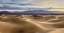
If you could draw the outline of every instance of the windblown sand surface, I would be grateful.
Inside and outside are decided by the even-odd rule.
[[[3,33],[58,33],[59,30],[59,33],[64,33],[64,28],[63,30],[64,26],[64,15],[19,15],[21,16],[13,15],[8,15],[4,16],[0,16],[0,32]]]

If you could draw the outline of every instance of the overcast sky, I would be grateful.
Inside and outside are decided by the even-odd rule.
[[[28,8],[26,7],[32,8],[30,7],[37,8],[51,8],[49,7],[56,8],[64,8],[64,0],[0,0],[0,7],[3,7],[2,4],[11,6],[15,7],[14,6],[23,8],[22,7]],[[64,9],[50,9],[50,11],[58,11],[56,10],[60,11],[64,11]]]
[[[22,6],[29,6],[27,5],[31,6],[35,6],[46,7],[59,7],[64,8],[64,0],[0,0],[0,3],[18,3],[14,5]],[[19,5],[19,4],[20,4],[21,5]]]

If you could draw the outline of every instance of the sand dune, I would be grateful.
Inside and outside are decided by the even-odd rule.
[[[2,32],[2,33],[51,33],[53,32],[56,31],[57,28],[59,30],[59,28],[64,28],[64,15],[20,15],[20,16],[18,16],[16,15],[16,16],[13,16],[13,15],[8,15],[3,17],[3,16],[0,16],[0,32]],[[55,32],[55,33],[57,33]],[[61,30],[60,30],[61,31]],[[62,33],[62,32],[61,33]]]

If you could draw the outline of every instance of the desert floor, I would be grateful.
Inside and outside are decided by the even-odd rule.
[[[3,15],[5,16],[0,16],[0,32],[3,33],[64,33],[64,15]]]

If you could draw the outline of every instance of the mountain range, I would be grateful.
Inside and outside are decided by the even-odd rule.
[[[27,10],[29,11],[17,12],[19,11],[15,12],[17,11],[13,12],[4,11],[0,11],[0,14],[22,14],[31,15],[36,14],[34,15],[41,14],[39,15],[48,14],[64,14],[64,12],[53,11],[49,11],[41,10]]]

